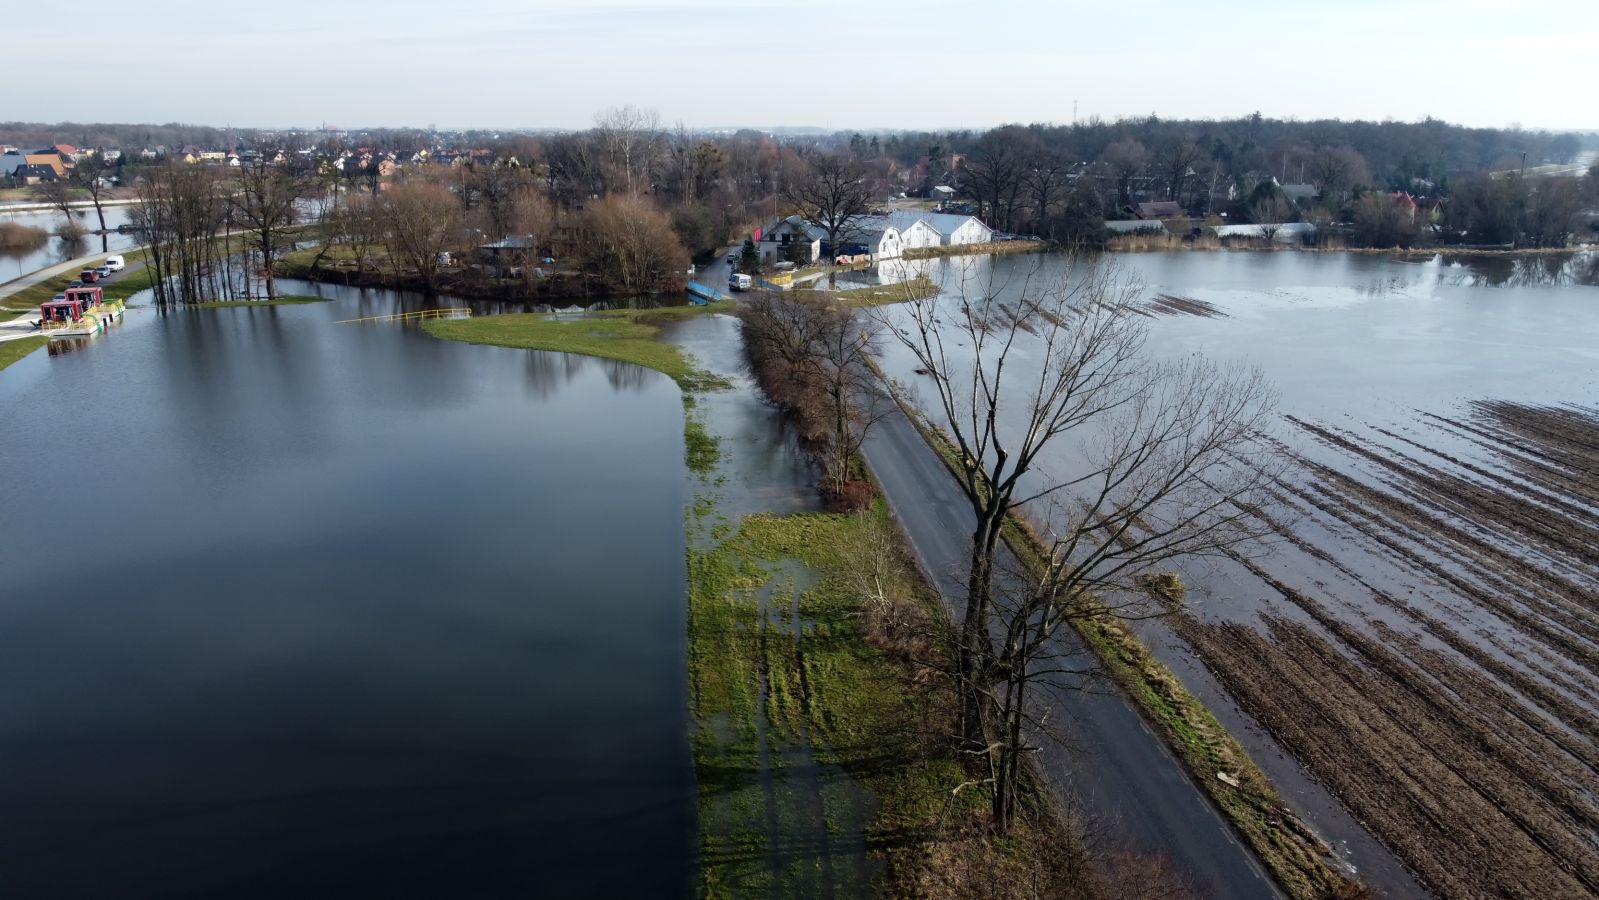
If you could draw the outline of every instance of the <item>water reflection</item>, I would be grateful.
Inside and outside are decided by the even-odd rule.
[[[1516,256],[1502,255],[1444,255],[1439,258],[1448,271],[1444,277],[1445,283],[1474,287],[1548,287],[1573,285],[1599,286],[1599,252],[1580,252]]]
[[[59,341],[7,369],[1,388],[0,459],[94,459],[93,476],[0,480],[0,508],[16,511],[0,615],[0,860],[8,896],[686,896],[690,883],[695,795],[685,736],[682,412],[676,387],[665,376],[616,363],[440,341],[409,327],[335,325],[341,319],[397,311],[398,301],[370,294],[325,304],[216,310],[134,310],[124,328],[88,341]],[[295,294],[327,288],[286,283]]]

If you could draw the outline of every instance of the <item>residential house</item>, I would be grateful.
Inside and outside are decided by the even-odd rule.
[[[895,211],[886,216],[888,222],[900,231],[902,247],[906,250],[940,246],[944,236],[929,223],[926,214],[914,211]]]
[[[956,195],[956,191],[953,187],[946,185],[938,185],[931,188],[929,192],[929,197],[941,203],[954,200]]]
[[[841,248],[824,247],[825,251],[834,258],[848,256],[858,261],[865,258],[874,262],[883,259],[896,259],[902,256],[904,248],[900,232],[884,217],[869,217],[858,222],[849,235],[840,238]]]
[[[951,213],[931,213],[922,215],[927,223],[941,235],[941,245],[963,245],[989,243],[993,240],[994,231],[975,216]]]
[[[806,245],[801,261],[802,265],[820,259],[826,236],[825,230],[796,216],[790,216],[762,230],[757,243],[760,259],[764,265],[771,265],[777,262],[793,259],[791,245],[797,241]]]
[[[1301,208],[1307,208],[1313,204],[1319,192],[1314,185],[1305,183],[1279,185],[1286,198]]]
[[[1187,214],[1180,204],[1172,201],[1154,201],[1152,202],[1143,202],[1136,204],[1135,211],[1138,218],[1147,220],[1154,219],[1185,218]]]
[[[66,166],[63,159],[55,150],[51,150],[25,154],[25,163],[30,166],[47,166],[53,170],[55,178],[64,178],[66,174]]]
[[[55,169],[47,165],[37,164],[19,166],[12,174],[12,181],[19,186],[29,186],[58,181],[59,179]]]
[[[68,144],[56,144],[51,149],[58,154],[65,160],[74,162],[80,159],[85,153],[72,145]]]

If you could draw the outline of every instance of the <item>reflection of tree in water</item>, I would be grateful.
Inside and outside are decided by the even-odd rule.
[[[1539,287],[1580,285],[1599,286],[1599,253],[1579,252],[1514,256],[1444,256],[1443,261],[1446,265],[1457,266],[1452,284],[1474,287]]]
[[[612,360],[597,360],[604,369],[608,381],[615,390],[636,392],[642,389],[648,376],[645,368],[639,365]]]
[[[590,366],[599,366],[613,389],[619,391],[640,391],[650,376],[644,367],[631,363],[551,351],[528,351],[526,357],[526,373],[529,387],[539,397],[545,399],[553,396]]]

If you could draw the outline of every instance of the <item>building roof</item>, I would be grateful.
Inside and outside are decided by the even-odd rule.
[[[1133,219],[1131,220],[1113,220],[1104,222],[1105,229],[1111,232],[1120,234],[1145,232],[1158,233],[1164,233],[1168,230],[1160,220]]]
[[[952,196],[955,194],[955,190],[951,186],[945,185],[937,185],[931,189],[933,193],[948,196]]]
[[[789,226],[793,232],[803,232],[811,241],[825,240],[827,236],[826,230],[815,224],[806,221],[798,215],[792,215],[780,220],[763,231],[763,240],[768,235],[774,234],[785,225]]]
[[[1173,218],[1179,218],[1186,217],[1186,212],[1180,204],[1172,201],[1138,202],[1136,209],[1139,216],[1144,219]]]
[[[1319,192],[1314,185],[1306,183],[1298,183],[1296,184],[1283,184],[1279,186],[1286,197],[1293,201],[1313,200]]]
[[[522,235],[512,235],[495,242],[480,245],[478,249],[489,250],[526,250],[535,248],[535,240],[532,236]]]
[[[28,164],[16,168],[13,173],[14,177],[18,179],[38,178],[44,181],[54,181],[59,179],[56,170],[47,165],[37,164]]]

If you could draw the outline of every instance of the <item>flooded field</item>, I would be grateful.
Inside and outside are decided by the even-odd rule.
[[[1259,365],[1282,393],[1275,449],[1291,463],[1272,508],[1258,511],[1277,538],[1265,552],[1185,566],[1188,613],[1149,631],[1160,653],[1218,705],[1263,764],[1375,887],[1397,897],[1425,888],[1450,897],[1577,897],[1599,892],[1599,403],[1599,259],[1593,255],[1402,262],[1369,255],[1251,254],[1147,254],[1118,260],[1145,283],[1152,355],[1169,358],[1195,353]],[[1003,258],[967,280],[1015,291],[1038,260]],[[1050,474],[1070,473],[1077,445],[1054,446]],[[914,364],[891,351],[892,373],[915,386]],[[932,274],[957,282],[953,262]]]
[[[66,217],[58,211],[17,212],[0,209],[0,221],[11,222],[46,231],[50,236],[42,246],[26,250],[0,251],[0,283],[19,277],[54,264],[97,252],[111,252],[136,246],[140,243],[136,234],[114,232],[104,235],[87,234],[80,240],[69,243],[56,236],[56,231],[66,222]],[[108,206],[105,210],[106,227],[113,230],[129,221],[130,206]],[[92,209],[74,211],[72,221],[86,232],[99,228],[99,220]]]

